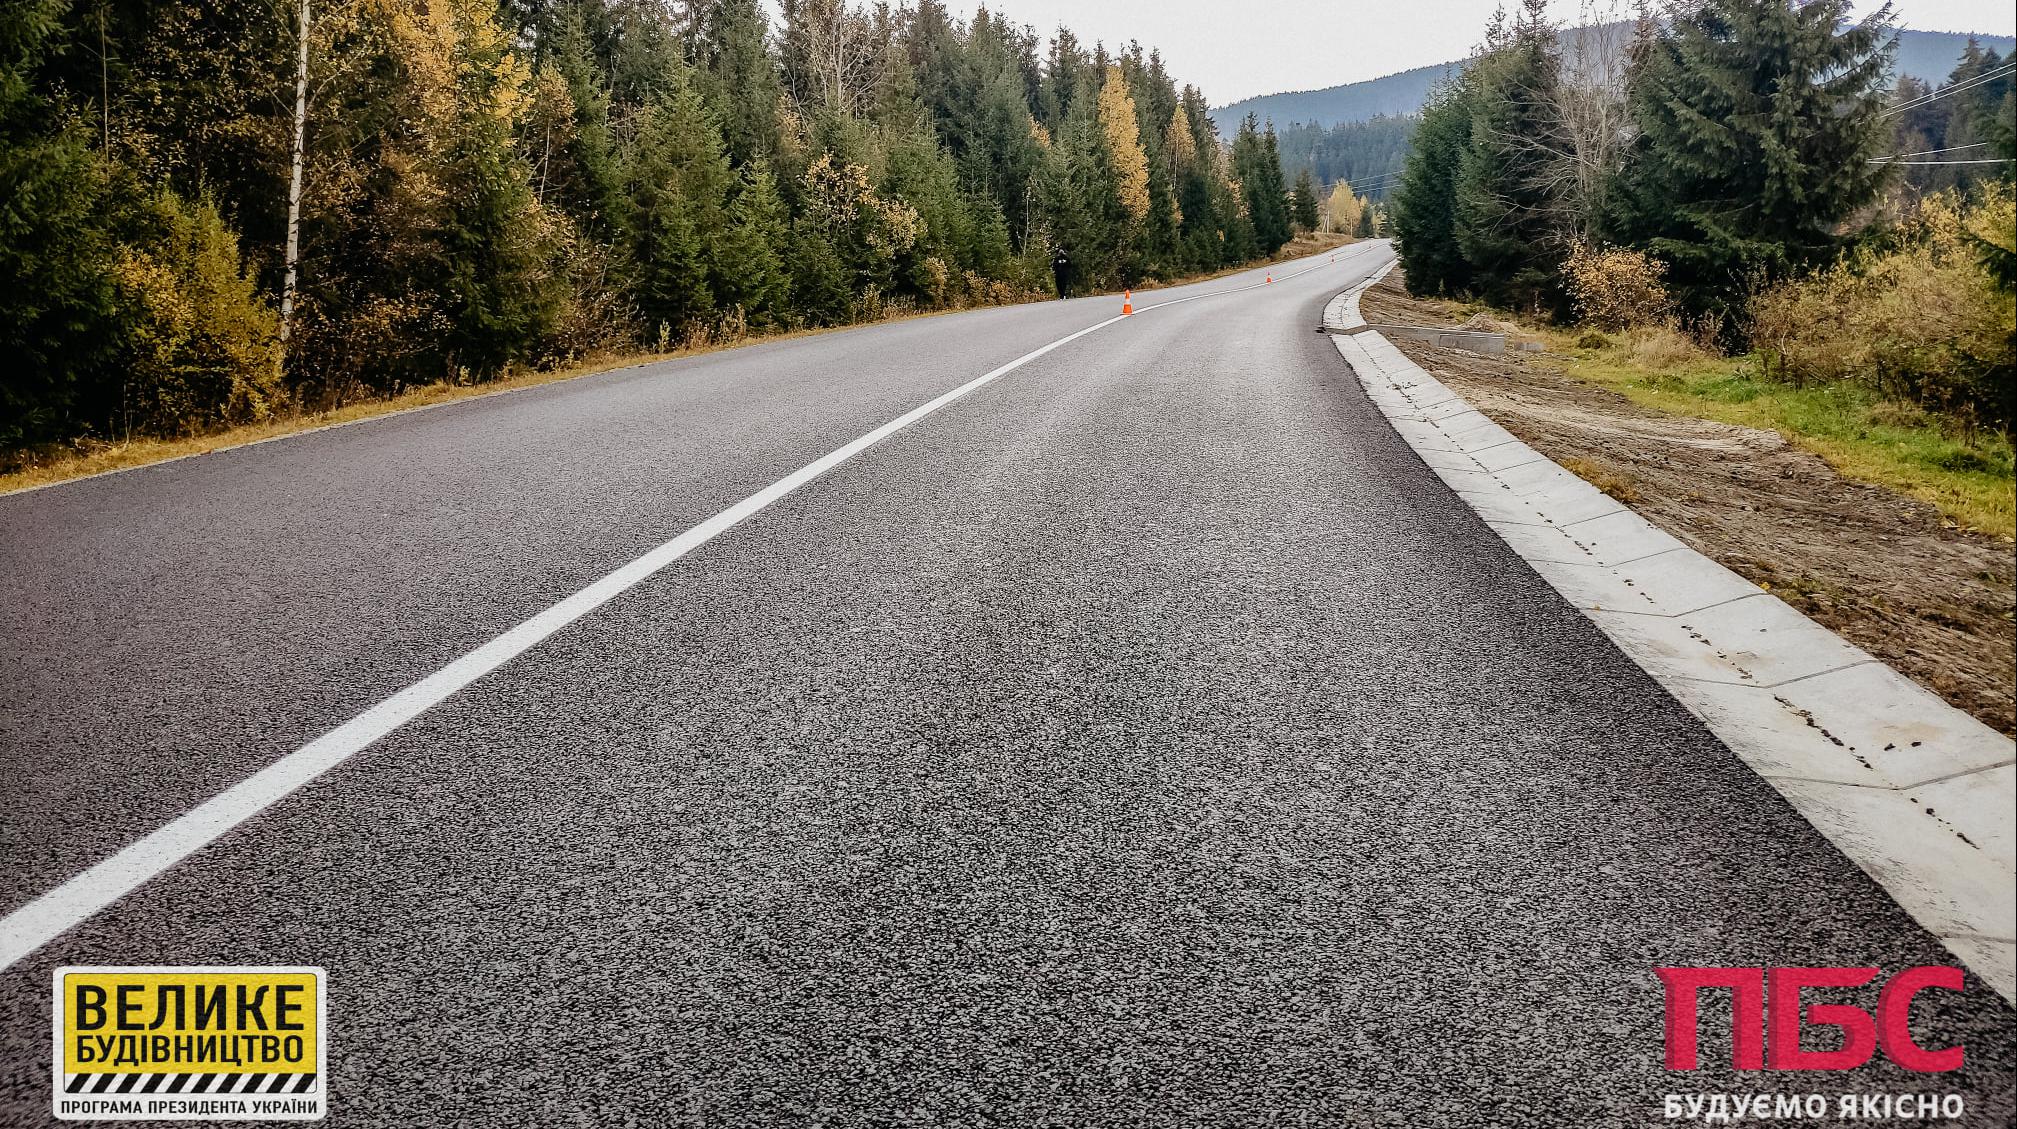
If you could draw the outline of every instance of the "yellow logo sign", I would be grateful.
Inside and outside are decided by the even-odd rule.
[[[323,969],[304,967],[64,967],[54,973],[52,1108],[56,1118],[70,1120],[318,1120],[326,1114],[326,979]]]

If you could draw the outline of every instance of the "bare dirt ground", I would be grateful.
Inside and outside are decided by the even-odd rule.
[[[1819,457],[1791,445],[1778,433],[1650,411],[1617,392],[1567,377],[1542,354],[1491,357],[1396,339],[1403,352],[1524,441],[1621,499],[1652,522],[1749,579],[2006,735],[2017,733],[2017,624],[2013,624],[2013,555],[2010,545],[1993,536],[1947,528],[1933,506],[1879,487],[1846,480]],[[1409,299],[1394,272],[1361,300],[1368,321],[1451,326],[1462,316],[1446,303]]]

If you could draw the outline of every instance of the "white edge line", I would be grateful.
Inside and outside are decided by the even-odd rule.
[[[1080,338],[1127,319],[1118,314],[1036,348],[909,411],[777,481],[604,576],[210,798],[0,919],[0,972],[8,968],[244,822],[337,767],[394,730],[782,498],[882,440],[1018,368]],[[1177,304],[1259,288],[1263,281],[1142,306],[1136,314]],[[1334,264],[1328,261],[1283,276],[1285,280]]]

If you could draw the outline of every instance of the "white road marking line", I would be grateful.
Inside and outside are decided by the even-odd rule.
[[[803,467],[608,574],[241,781],[0,919],[0,970],[4,970],[249,819],[333,769],[388,734],[748,518],[882,440],[1005,375],[1069,343],[1128,318],[1119,314],[1036,348],[921,405]],[[1163,307],[1255,289],[1268,283],[1253,283],[1143,306],[1135,316]],[[1330,264],[1326,262],[1283,277],[1294,278]]]

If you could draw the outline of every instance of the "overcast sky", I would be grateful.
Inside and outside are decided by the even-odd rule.
[[[1186,0],[987,0],[989,10],[1038,29],[1045,38],[1060,24],[1071,27],[1084,41],[1103,40],[1112,45],[1139,38],[1145,48],[1158,48],[1178,81],[1199,84],[1213,105],[1224,105],[1252,95],[1331,86],[1461,57],[1482,35],[1483,25],[1500,0]],[[1904,26],[1927,30],[1955,30],[2010,35],[2017,20],[2011,0],[1899,0],[1896,7]],[[1556,18],[1572,19],[1584,0],[1553,0]],[[948,0],[949,6],[964,19],[982,4],[978,0]]]

